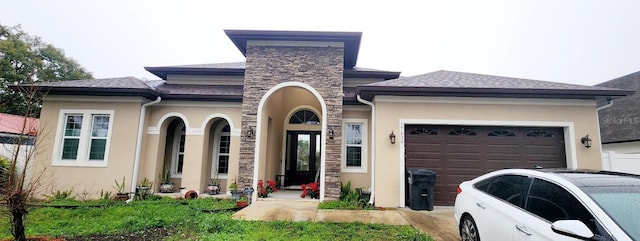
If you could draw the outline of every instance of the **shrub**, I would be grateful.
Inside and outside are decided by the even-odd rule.
[[[48,201],[58,201],[69,200],[73,200],[75,199],[73,195],[73,189],[68,189],[70,190],[60,190],[52,191],[50,195],[46,195],[44,196],[48,198]]]
[[[327,201],[324,202],[319,205],[318,208],[323,209],[345,209],[352,210],[373,209],[373,206],[368,203],[368,199],[363,193],[362,188],[351,189],[351,181],[348,181],[346,184],[341,183],[341,191],[339,200]]]
[[[7,157],[0,156],[0,195],[6,193],[9,179],[10,161]]]

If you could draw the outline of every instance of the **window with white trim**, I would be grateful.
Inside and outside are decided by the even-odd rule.
[[[343,123],[343,132],[344,138],[342,152],[342,171],[344,172],[367,173],[367,119],[345,119]]]
[[[106,166],[109,147],[109,143],[113,122],[113,110],[61,110],[60,115],[57,138],[52,165],[65,166]]]
[[[213,179],[218,173],[218,178],[225,179],[228,173],[229,164],[230,142],[230,125],[225,121],[216,128],[214,133],[215,137],[214,145],[213,147],[215,151],[213,156],[212,175]]]

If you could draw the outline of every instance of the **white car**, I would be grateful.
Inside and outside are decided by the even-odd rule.
[[[597,171],[556,169],[506,169],[489,173],[462,183],[458,187],[455,205],[455,217],[463,241],[547,240],[551,241],[574,240],[640,240],[640,176],[631,174]]]

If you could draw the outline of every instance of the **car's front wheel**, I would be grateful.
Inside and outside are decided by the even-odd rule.
[[[471,216],[464,216],[462,219],[460,227],[460,234],[462,241],[480,241],[480,238],[476,224],[474,220]]]

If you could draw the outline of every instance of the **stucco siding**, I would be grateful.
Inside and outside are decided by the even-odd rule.
[[[240,107],[227,107],[230,105],[222,105],[214,104],[208,105],[194,102],[192,107],[184,103],[179,104],[169,102],[150,107],[148,113],[147,129],[144,136],[143,153],[141,159],[141,169],[140,180],[145,177],[153,180],[157,179],[158,175],[162,170],[164,162],[171,159],[165,150],[170,147],[165,146],[168,126],[172,119],[179,118],[185,122],[185,162],[182,177],[173,179],[177,186],[189,190],[194,190],[198,192],[204,192],[211,178],[211,167],[212,159],[211,152],[213,145],[211,138],[211,128],[214,123],[223,119],[229,123],[231,130],[228,173],[226,177],[218,177],[223,180],[233,179],[238,176],[239,133],[240,115]],[[220,186],[226,191],[226,185]],[[225,180],[222,184],[226,184]]]
[[[51,182],[45,181],[41,190],[42,194],[47,194],[53,190],[73,190],[76,196],[81,195],[95,198],[99,196],[101,190],[114,192],[114,180],[122,181],[123,175],[126,179],[126,186],[129,191],[135,153],[136,139],[141,102],[117,102],[117,98],[108,102],[84,101],[65,102],[49,101],[44,102],[40,118],[43,130],[35,161],[34,173],[38,173],[44,169],[44,179],[56,180]],[[60,113],[62,109],[71,110],[113,110],[113,126],[111,126],[111,134],[106,167],[90,167],[60,166],[52,165],[52,161],[59,158],[54,155],[54,147],[56,142],[62,142],[61,136],[62,132],[57,130],[59,126],[65,126],[59,123]],[[58,143],[58,149],[62,144]]]
[[[371,166],[372,155],[370,154],[373,147],[371,140],[372,140],[371,136],[372,132],[371,113],[369,106],[359,106],[356,108],[348,108],[343,109],[343,118],[348,119],[363,119],[367,120],[367,124],[368,128],[367,133],[368,137],[367,148],[368,153],[366,163],[367,161],[367,172],[363,173],[341,172],[341,181],[344,185],[350,180],[352,184],[352,188],[357,188],[361,187],[365,191],[369,191],[371,184],[371,174],[372,164]],[[345,149],[344,145],[342,148]]]

